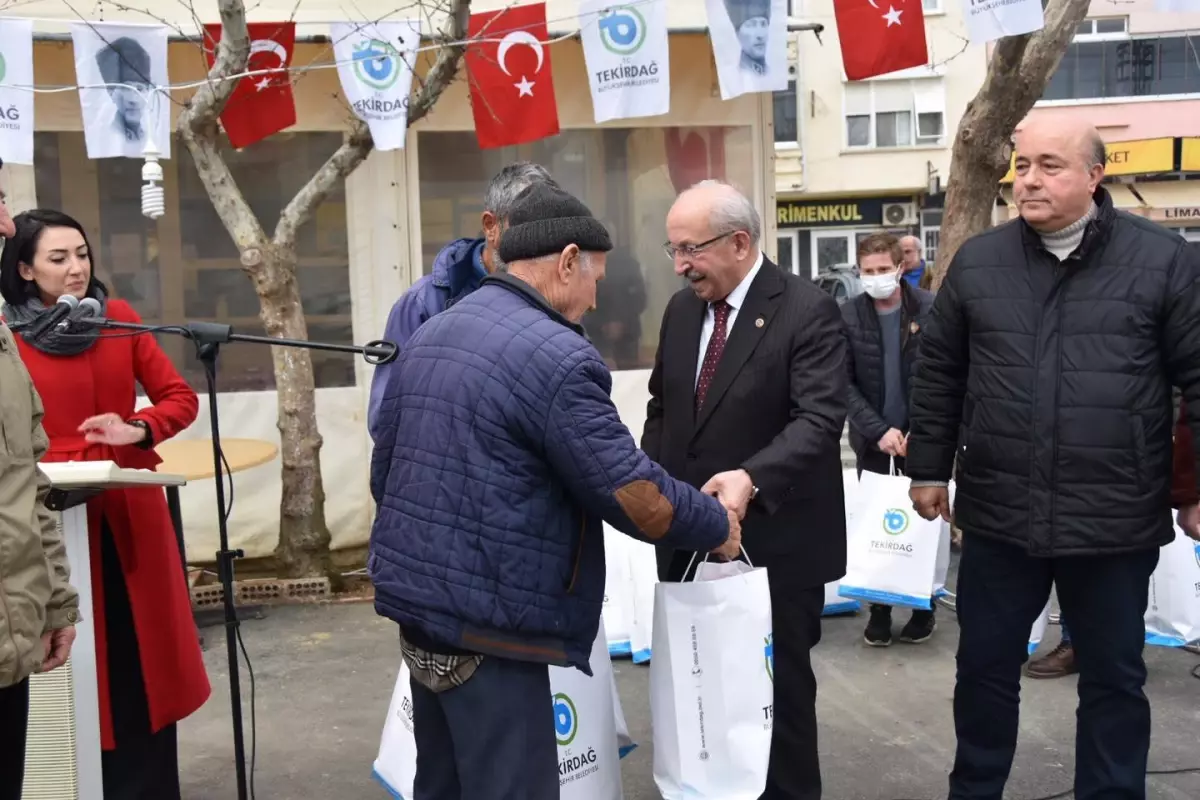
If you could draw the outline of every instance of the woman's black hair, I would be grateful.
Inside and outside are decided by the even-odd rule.
[[[88,296],[94,296],[97,289],[107,294],[107,289],[95,276],[95,254],[83,226],[75,219],[57,210],[45,209],[34,209],[17,215],[14,219],[15,235],[6,240],[0,258],[0,294],[9,305],[16,306],[22,305],[39,293],[35,282],[22,277],[19,267],[21,263],[32,264],[43,232],[47,227],[62,227],[74,229],[80,233],[88,250],[92,268],[87,292]]]

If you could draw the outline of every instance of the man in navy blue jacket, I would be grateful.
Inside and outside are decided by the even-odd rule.
[[[481,215],[482,236],[478,238],[461,238],[447,244],[436,256],[430,273],[421,277],[396,301],[387,318],[383,339],[403,348],[420,325],[478,288],[483,278],[502,269],[504,265],[497,252],[502,232],[516,197],[529,186],[538,183],[555,183],[548,171],[540,165],[528,162],[516,162],[501,169],[490,181],[484,197],[484,209]],[[376,366],[369,395],[368,430],[374,440],[378,434],[378,410],[393,363]]]
[[[733,558],[740,550],[739,518],[711,497],[672,477],[639,450],[610,398],[611,374],[579,323],[595,303],[597,281],[603,278],[610,236],[584,205],[559,187],[542,183],[528,188],[517,201],[499,247],[507,272],[485,278],[477,291],[422,325],[402,351],[383,394],[371,471],[371,491],[378,505],[369,561],[378,612],[400,624],[402,655],[412,672],[413,719],[418,751],[414,795],[420,800],[558,800],[559,782],[548,665],[573,666],[590,675],[589,656],[598,630],[605,580],[603,522],[644,541]]]

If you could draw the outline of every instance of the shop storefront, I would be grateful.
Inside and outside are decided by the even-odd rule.
[[[815,277],[821,271],[838,265],[855,263],[858,242],[872,233],[885,230],[901,235],[917,233],[920,224],[918,205],[913,195],[887,197],[856,197],[795,200],[779,200],[776,204],[776,237],[780,264],[805,277]]]
[[[671,35],[672,113],[666,116],[596,125],[579,40],[559,41],[550,47],[561,135],[520,147],[481,151],[475,139],[465,76],[459,75],[431,115],[410,130],[405,150],[374,152],[298,233],[298,276],[311,339],[343,343],[377,339],[395,298],[429,269],[438,250],[453,238],[477,236],[485,184],[501,166],[519,158],[538,161],[610,225],[617,243],[602,290],[625,301],[606,303],[611,312],[587,322],[593,340],[615,370],[613,395],[633,432],[641,432],[646,380],[667,299],[682,285],[662,250],[666,214],[678,191],[705,177],[721,177],[741,187],[764,210],[773,202],[767,128],[770,94],[720,101],[709,38],[704,35]],[[151,324],[197,319],[231,324],[241,333],[259,333],[258,299],[180,141],[172,140],[170,159],[163,161],[166,215],[154,222],[140,214],[141,160],[87,159],[77,93],[38,94],[35,167],[4,166],[4,188],[15,211],[41,206],[61,209],[82,221],[93,244],[98,275]],[[242,192],[269,230],[295,192],[342,142],[350,120],[335,70],[314,70],[294,82],[298,124],[240,152],[225,149],[226,160]],[[336,548],[365,544],[369,528],[368,479],[370,446],[364,418],[372,369],[360,359],[314,353],[327,517]],[[274,384],[269,349],[237,344],[223,349],[219,387],[224,436],[278,441]],[[276,461],[235,475],[237,497],[256,499],[235,504],[229,528],[250,557],[269,555],[277,543],[280,464]],[[206,559],[217,549],[211,510],[211,482],[199,481],[181,492],[189,552]],[[73,50],[68,42],[35,43],[35,81],[42,86],[74,83]],[[195,44],[171,43],[171,82],[202,80],[204,63]],[[164,336],[161,344],[194,387],[202,389],[203,377],[185,343]],[[326,44],[298,43],[294,62],[300,64],[329,62],[333,54]],[[185,438],[207,438],[207,417],[204,411]],[[774,236],[774,220],[764,212],[765,236]]]

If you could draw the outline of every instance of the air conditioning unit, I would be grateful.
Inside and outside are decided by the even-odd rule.
[[[882,210],[883,223],[887,226],[892,227],[908,226],[917,224],[918,218],[916,204],[909,201],[909,203],[888,203],[883,205]]]

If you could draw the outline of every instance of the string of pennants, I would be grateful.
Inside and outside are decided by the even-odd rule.
[[[74,21],[71,32],[88,158],[143,158],[150,149],[170,158],[170,90],[188,87],[170,85],[167,72],[168,26]],[[560,132],[549,44],[570,37],[550,38],[544,1],[470,15],[465,60],[475,127],[480,147],[493,148],[528,143]],[[581,0],[577,18],[596,123],[664,115],[670,112],[670,69],[667,0]],[[329,25],[342,90],[354,113],[368,124],[378,150],[403,148],[416,58],[421,49],[422,21],[414,19],[364,23],[347,21]],[[746,94],[787,89],[787,0],[704,0],[722,100]],[[220,118],[232,146],[240,150],[296,124],[292,79],[297,23],[249,23],[251,46],[246,73],[238,82]],[[848,80],[862,80],[930,63],[921,0],[833,0],[845,74]],[[33,164],[34,94],[39,91],[33,77],[33,19],[0,18],[0,154],[8,163]],[[963,0],[970,42],[977,44],[1040,30],[1044,23],[1042,0]],[[209,68],[222,32],[219,24],[204,25],[204,52]],[[1156,11],[1200,11],[1200,0],[1156,0]]]
[[[79,21],[70,25],[88,158],[144,158],[149,149],[170,158],[170,91],[189,87],[171,85],[168,74],[168,26]],[[559,123],[549,45],[564,38],[550,38],[545,3],[534,3],[470,15],[465,61],[475,126],[481,148],[519,145],[559,133]],[[634,0],[615,6],[611,0],[581,0],[577,18],[597,123],[667,114],[671,108],[667,0]],[[377,148],[387,150],[404,147],[415,60],[421,49],[422,20],[414,19],[365,23],[348,21],[329,25],[342,90],[353,112],[368,124]],[[774,92],[787,87],[787,0],[706,0],[722,98],[728,100],[749,92]],[[232,146],[241,149],[297,124],[293,86],[296,22],[249,23],[251,46],[247,67],[219,118]],[[9,163],[33,164],[34,94],[39,91],[33,77],[33,19],[0,18],[0,48],[5,61],[0,80],[0,152]],[[221,34],[220,24],[205,24],[203,53],[211,69]]]

